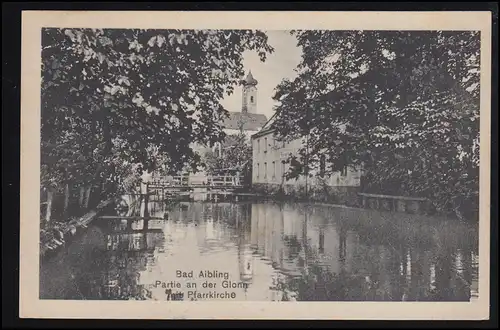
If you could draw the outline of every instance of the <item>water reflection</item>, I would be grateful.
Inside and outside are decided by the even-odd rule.
[[[205,300],[210,299],[299,301],[464,301],[478,297],[477,272],[477,228],[449,220],[406,214],[394,214],[374,211],[294,204],[252,203],[212,203],[195,202],[185,203],[171,211],[167,220],[149,220],[146,226],[143,220],[103,220],[94,224],[85,235],[75,242],[65,251],[41,266],[41,297],[54,299],[104,299]],[[164,210],[158,205],[151,208],[153,216],[162,217]],[[232,297],[218,298],[224,292],[235,293]],[[219,274],[229,274],[227,281]],[[191,273],[192,277],[178,276]]]

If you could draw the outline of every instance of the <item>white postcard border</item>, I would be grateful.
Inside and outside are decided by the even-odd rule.
[[[20,318],[100,318],[123,319],[289,319],[386,320],[395,319],[472,320],[489,319],[490,202],[490,124],[491,102],[491,12],[485,12],[330,12],[237,12],[197,11],[193,12],[107,11],[24,11],[22,17],[21,154],[21,178],[20,213],[21,217],[20,274]],[[39,300],[39,244],[40,127],[41,27],[112,28],[237,29],[241,28],[271,30],[313,29],[354,30],[481,30],[481,112],[480,183],[479,299],[472,302],[287,302],[197,302],[91,301]]]

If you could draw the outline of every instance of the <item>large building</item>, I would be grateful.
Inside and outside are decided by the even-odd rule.
[[[246,77],[247,78],[241,80],[242,90],[242,102],[240,111],[229,111],[229,115],[225,120],[223,124],[223,129],[226,135],[234,135],[242,133],[247,136],[249,145],[251,142],[251,136],[261,130],[261,129],[267,121],[267,117],[265,115],[257,113],[257,89],[258,81],[255,79],[250,71]],[[201,168],[198,173],[189,175],[192,182],[206,182],[206,175]],[[224,151],[221,143],[217,143],[211,148],[221,157]],[[200,154],[203,154],[209,150],[208,146],[194,145],[194,150]]]
[[[300,196],[305,193],[309,196],[314,198],[334,200],[335,202],[352,205],[356,205],[358,200],[357,196],[360,186],[361,171],[356,169],[346,168],[342,171],[334,173],[330,175],[319,175],[321,170],[320,168],[311,171],[309,177],[302,175],[295,179],[286,179],[285,175],[290,170],[290,164],[286,161],[293,155],[298,156],[299,151],[305,144],[305,139],[297,139],[287,143],[278,141],[275,137],[272,126],[275,116],[273,116],[263,127],[260,131],[252,135],[253,162],[252,167],[252,185],[255,190],[268,192],[281,191],[287,194]],[[327,165],[324,161],[321,167],[325,168]]]

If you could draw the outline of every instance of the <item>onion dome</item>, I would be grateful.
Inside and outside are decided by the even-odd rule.
[[[252,85],[254,86],[258,84],[258,82],[253,76],[250,70],[246,78],[242,81],[243,85]]]

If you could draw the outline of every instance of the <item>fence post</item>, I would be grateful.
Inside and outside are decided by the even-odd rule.
[[[144,211],[144,218],[149,218],[148,202],[149,198],[149,183],[146,183],[146,185],[144,197],[145,210]]]

